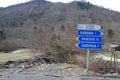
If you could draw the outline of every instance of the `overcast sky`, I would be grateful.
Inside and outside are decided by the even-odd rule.
[[[120,12],[120,0],[86,0],[86,1],[89,1],[91,3],[95,4],[96,5],[102,6],[106,8],[112,9],[112,10],[119,11]],[[23,2],[26,2],[31,0],[0,0],[0,7],[7,7],[7,6],[13,5],[13,4],[23,3]],[[74,0],[48,0],[48,1],[52,1],[52,2],[63,2],[66,3],[66,2],[70,2]],[[79,1],[79,0],[76,0],[76,1]],[[75,1],[75,0],[74,1]]]
[[[23,3],[31,0],[0,0],[0,7],[5,7],[16,4],[21,3]]]

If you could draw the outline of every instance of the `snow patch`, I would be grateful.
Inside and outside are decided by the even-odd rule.
[[[22,50],[21,50],[15,50],[10,53],[17,54],[22,52]]]

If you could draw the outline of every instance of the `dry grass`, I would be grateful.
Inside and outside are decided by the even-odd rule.
[[[111,53],[113,53],[118,57],[116,58],[120,58],[120,51],[113,51],[115,52],[108,52],[104,53],[105,56],[112,57],[110,56],[115,57],[111,55],[113,54]]]
[[[0,62],[5,62],[11,60],[16,60],[24,58],[30,56],[31,51],[28,49],[21,49],[21,52],[19,53],[5,53],[1,52],[0,55]]]

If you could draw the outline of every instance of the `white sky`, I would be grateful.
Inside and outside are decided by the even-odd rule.
[[[97,5],[102,6],[106,8],[113,9],[111,10],[119,11],[120,13],[120,0],[87,0],[85,1],[89,1],[89,2],[94,4]],[[29,1],[31,0],[0,0],[0,7],[6,7],[11,5],[25,2]],[[48,0],[48,1],[57,2],[64,2],[64,3],[68,2],[75,1],[75,0]],[[77,1],[78,1],[80,0],[76,0]]]
[[[26,2],[31,0],[0,0],[0,7],[5,7],[16,4]]]

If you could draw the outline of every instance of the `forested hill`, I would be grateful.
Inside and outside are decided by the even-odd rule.
[[[120,23],[120,13],[94,5],[88,2],[74,1],[70,3],[53,3],[48,1],[40,0],[33,0],[31,1],[26,3],[10,6],[6,8],[0,8],[0,29],[2,33],[2,38],[4,35],[4,39],[15,40],[15,42],[19,42],[19,44],[25,43],[30,43],[31,41],[31,35],[33,35],[35,30],[39,29],[41,27],[58,27],[62,25],[67,26],[73,27],[77,27],[78,22],[79,23],[84,24],[99,24],[105,27],[103,29],[104,35],[105,36],[103,36],[106,41],[109,41],[108,37],[107,39],[108,33],[106,33],[110,31],[113,33],[110,35],[115,35],[112,37],[117,37],[112,40],[113,41],[119,42],[120,36],[119,37],[120,31],[120,27],[119,29]],[[23,44],[25,45],[27,44]],[[25,36],[26,35],[28,36]]]
[[[120,21],[120,13],[116,12],[96,6],[93,5],[88,2],[79,2],[75,1],[70,3],[52,3],[47,1],[41,0],[35,0],[27,3],[21,4],[20,4],[12,6],[5,8],[1,8],[0,11],[0,27],[21,27],[25,25],[26,24],[30,24],[28,23],[35,24],[41,26],[53,25],[64,24],[73,25],[79,23],[90,23],[101,24],[106,26],[105,24],[115,23],[119,23]],[[26,26],[27,28],[27,25]]]

